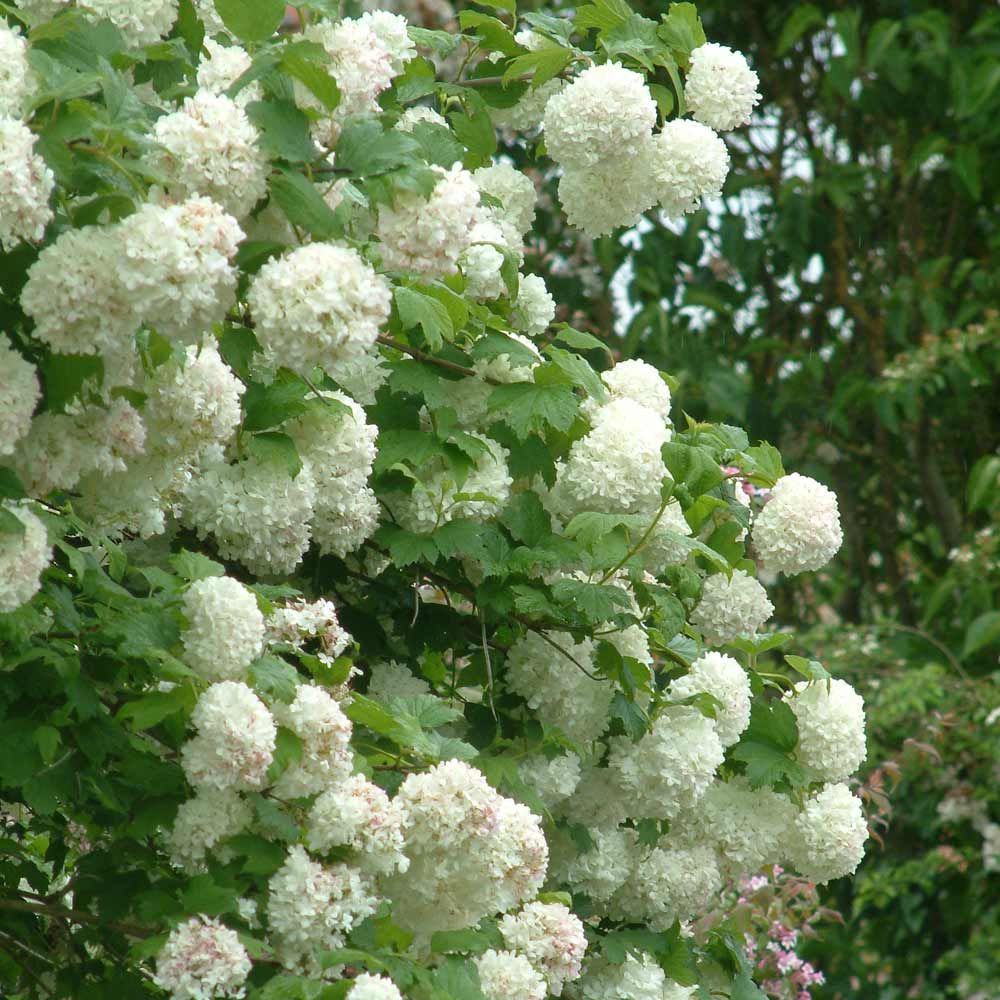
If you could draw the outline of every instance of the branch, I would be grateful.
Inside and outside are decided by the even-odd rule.
[[[0,910],[29,913],[59,919],[65,919],[78,923],[96,924],[132,937],[143,938],[150,936],[152,931],[134,924],[106,921],[102,918],[84,911],[42,903],[35,903],[20,899],[1,898],[0,903]]]
[[[427,353],[417,348],[402,343],[386,335],[378,335],[377,342],[409,355],[419,361],[431,364],[468,376],[479,377],[479,373],[472,369]],[[486,381],[492,384],[501,384],[492,378],[485,378]]]

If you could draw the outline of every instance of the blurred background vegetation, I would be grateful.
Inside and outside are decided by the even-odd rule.
[[[826,924],[805,951],[829,980],[816,997],[992,1000],[1000,995],[1000,530],[1000,214],[1000,8],[984,2],[889,2],[796,4],[752,0],[703,6],[709,37],[745,52],[760,75],[764,99],[750,131],[727,137],[734,165],[723,203],[677,223],[650,218],[624,240],[587,241],[561,228],[554,214],[535,261],[574,324],[604,336],[617,356],[640,356],[678,377],[677,406],[695,418],[729,419],[779,446],[788,466],[836,489],[844,519],[845,545],[831,568],[806,580],[767,580],[781,620],[811,625],[812,653],[859,688],[869,706],[870,751],[864,787],[876,836],[859,876],[825,891],[824,902],[842,912],[844,925]],[[640,12],[658,18],[664,5],[648,3]]]

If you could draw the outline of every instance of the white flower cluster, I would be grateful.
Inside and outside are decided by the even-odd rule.
[[[395,698],[407,699],[430,693],[430,686],[422,679],[415,676],[405,665],[392,661],[374,662],[370,668],[367,696],[387,704]]]
[[[425,938],[435,931],[473,926],[485,915],[505,912],[534,897],[544,880],[549,855],[539,819],[524,806],[493,791],[479,771],[464,762],[453,760],[436,765],[426,772],[408,775],[394,799],[404,818],[405,852],[410,861],[409,869],[388,879],[387,892],[395,901],[394,920]]]
[[[27,102],[36,84],[35,78],[27,57],[28,46],[26,40],[17,27],[11,27],[4,18],[0,18],[0,119],[6,118],[21,119],[26,109]]]
[[[359,548],[377,527],[379,515],[378,501],[368,484],[376,452],[375,439],[379,429],[367,423],[363,408],[344,393],[330,392],[309,411],[288,426],[288,432],[295,442],[301,457],[310,465],[315,481],[314,516],[312,523],[312,536],[322,552],[343,556]]]
[[[172,862],[190,872],[203,870],[206,853],[213,849],[218,857],[221,853],[216,847],[223,841],[241,832],[252,822],[253,809],[238,793],[230,789],[203,787],[191,798],[181,804],[168,838],[168,844]]]
[[[385,976],[362,973],[356,976],[347,992],[345,1000],[403,1000],[401,993],[392,980]]]
[[[277,705],[275,710],[281,724],[291,730],[302,741],[302,757],[283,773],[275,786],[275,793],[281,798],[295,798],[317,793],[334,784],[344,781],[351,774],[353,763],[350,741],[353,726],[336,700],[324,688],[311,684],[303,684],[298,687],[294,700],[288,705]]]
[[[133,354],[133,336],[141,325],[153,326],[163,335],[194,341],[223,316],[235,297],[236,272],[231,263],[243,234],[235,220],[208,198],[194,197],[171,207],[145,203],[136,213],[109,227],[88,226],[67,231],[44,249],[28,272],[28,280],[21,294],[21,307],[35,320],[35,335],[59,352],[83,354],[100,353],[116,365]]]
[[[752,535],[753,544],[764,568],[770,571],[793,574],[820,569],[837,553],[843,540],[836,495],[826,487],[811,478],[793,473],[780,478],[772,489],[770,498],[755,519]]]
[[[622,964],[613,964],[604,959],[595,959],[589,962],[578,991],[582,1000],[686,1000],[694,994],[695,987],[682,987],[667,978],[662,968],[651,955],[643,954],[642,958],[636,958],[630,952]]]
[[[244,677],[247,667],[264,651],[264,619],[253,593],[236,580],[224,576],[203,578],[191,584],[184,596],[183,611],[188,624],[181,636],[186,663],[208,681],[234,680]]]
[[[301,652],[311,651],[324,665],[331,665],[352,642],[351,636],[340,624],[335,605],[328,600],[322,598],[312,602],[292,601],[272,611],[265,622],[267,643],[284,642]],[[313,643],[317,648],[312,650]]]
[[[0,332],[0,456],[14,454],[16,443],[28,433],[33,412],[41,394],[39,380],[34,366],[13,349],[7,336]]]
[[[410,861],[402,852],[404,839],[400,811],[383,790],[360,775],[352,776],[319,794],[309,814],[307,836],[309,848],[322,854],[334,847],[348,847],[357,852],[357,862],[364,869],[374,874],[407,870]]]
[[[703,586],[701,600],[690,616],[691,624],[702,631],[706,642],[711,645],[723,645],[738,637],[751,637],[773,614],[774,609],[762,585],[743,570],[733,570],[731,578],[727,579],[725,574],[714,574],[706,579]]]
[[[530,755],[522,759],[519,770],[521,779],[542,801],[550,809],[573,794],[580,782],[581,776],[581,760],[575,753],[568,753],[549,759],[540,754]]]
[[[142,47],[157,41],[168,33],[176,20],[178,11],[177,0],[145,0],[141,4],[131,0],[49,0],[19,0],[18,7],[31,18],[37,20],[48,20],[72,4],[89,21],[95,23],[107,19],[119,30],[126,45],[130,47]]]
[[[53,216],[49,201],[55,182],[53,173],[42,158],[34,149],[36,137],[20,120],[0,116],[0,248],[8,252],[22,241],[36,242],[42,239],[46,226]]]
[[[255,323],[255,331],[262,345],[271,352],[274,362],[308,376],[315,366],[328,367],[348,359],[356,359],[372,346],[389,315],[390,295],[388,284],[362,258],[356,250],[332,244],[318,243],[300,247],[265,264],[254,278],[248,294],[248,301]]]
[[[171,1000],[215,1000],[219,998],[241,998],[245,996],[244,983],[252,968],[251,962],[236,932],[224,926],[217,920],[199,916],[190,919],[174,928],[157,956],[156,971],[153,981],[159,987],[169,992]]]
[[[861,801],[845,784],[828,784],[807,801],[795,822],[795,837],[791,838],[790,853],[794,866],[803,877],[820,884],[853,873],[862,860],[868,832]]]
[[[762,97],[757,90],[758,76],[750,67],[742,54],[720,44],[706,43],[692,51],[685,84],[685,100],[694,118],[718,131],[727,131],[748,123],[753,109]]]
[[[381,242],[383,264],[386,269],[407,271],[424,277],[433,278],[455,273],[459,257],[471,244],[471,234],[480,214],[479,189],[470,173],[457,164],[449,170],[439,167],[433,167],[440,177],[428,199],[409,193],[400,194],[393,206],[382,206],[379,211],[376,233]]]
[[[267,909],[268,925],[277,938],[279,958],[287,968],[317,971],[316,953],[343,946],[347,933],[377,909],[378,897],[370,880],[359,871],[345,864],[325,866],[311,859],[302,845],[294,845],[289,849],[285,862],[270,879]]]
[[[181,108],[158,119],[150,136],[161,148],[152,155],[151,161],[168,179],[171,193],[179,197],[197,194],[209,196],[237,219],[244,217],[267,192],[268,162],[258,146],[259,134],[238,103],[223,95],[202,90],[185,100]]]
[[[225,46],[206,36],[203,45],[208,55],[199,62],[197,73],[197,82],[200,92],[215,94],[223,94],[245,72],[252,66],[252,60],[248,53],[237,44]],[[259,81],[254,81],[241,89],[234,99],[236,104],[242,107],[262,97],[262,91]]]
[[[558,195],[568,221],[591,236],[605,235],[620,227],[635,225],[641,214],[659,203],[668,216],[677,216],[698,210],[703,198],[718,196],[729,170],[729,157],[724,143],[709,127],[696,121],[677,120],[666,123],[660,133],[652,134],[657,118],[655,102],[642,76],[613,62],[587,68],[567,87],[556,92],[546,103],[543,124],[547,150],[563,169]]]
[[[189,783],[196,788],[251,790],[261,787],[273,758],[276,736],[274,720],[267,708],[247,685],[236,681],[224,681],[212,685],[198,700],[190,720],[198,733],[182,747],[181,763]]]
[[[667,693],[673,700],[681,700],[700,693],[710,694],[722,704],[716,707],[715,730],[724,749],[736,742],[749,723],[751,704],[750,678],[735,658],[715,652],[707,652],[692,663],[689,673],[671,682]]]
[[[514,248],[519,248],[534,222],[536,194],[534,184],[525,174],[506,163],[498,162],[482,167],[473,172],[473,178],[480,191],[501,201],[501,208],[495,210],[495,217],[503,233],[506,244]]]
[[[41,586],[41,574],[48,566],[52,556],[45,526],[38,516],[26,507],[3,500],[0,509],[16,518],[23,527],[23,533],[11,532],[0,533],[0,613],[14,610],[31,599]]]
[[[544,976],[548,991],[552,996],[560,996],[565,983],[576,979],[580,976],[581,965],[587,946],[583,925],[579,918],[564,905],[536,901],[527,904],[519,913],[506,915],[500,920],[499,929],[508,948],[524,956],[535,970]]]
[[[566,736],[577,742],[588,743],[600,737],[608,722],[608,712],[614,693],[614,686],[607,680],[593,679],[595,642],[587,637],[577,644],[568,633],[543,634],[529,631],[511,646],[506,662],[507,680],[512,690],[524,698],[542,724],[560,728]]]
[[[845,780],[861,765],[866,755],[865,717],[863,699],[850,684],[840,678],[796,683],[794,690],[785,695],[785,699],[795,715],[798,728],[799,740],[796,754],[798,761],[808,768],[819,781],[836,782]]]
[[[525,956],[512,951],[498,951],[491,948],[474,959],[483,993],[487,1000],[544,1000],[547,993],[545,980]]]
[[[556,311],[555,303],[542,278],[536,274],[522,275],[519,281],[518,293],[512,314],[512,321],[516,327],[529,337],[537,337],[542,335],[553,321]]]

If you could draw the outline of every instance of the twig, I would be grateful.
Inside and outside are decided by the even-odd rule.
[[[377,339],[378,343],[391,347],[420,361],[435,365],[468,376],[479,376],[475,370],[431,355],[417,348],[402,343],[386,335],[380,335]],[[484,378],[492,384],[501,384],[492,378]]]
[[[493,678],[492,668],[487,639],[485,621],[482,610],[483,609],[479,609],[479,614],[481,629],[481,639],[488,681],[489,706],[494,720],[498,722],[494,701]]]
[[[26,900],[5,898],[0,900],[0,910],[30,913],[53,918],[66,919],[74,922],[97,924],[130,936],[140,938],[148,937],[152,932],[137,925],[118,922],[105,921],[100,917],[83,911],[40,903],[33,903]]]
[[[663,501],[655,516],[634,547],[610,570],[606,572],[599,582],[603,585],[611,578],[634,556],[640,551],[658,524],[664,512],[672,497],[672,490]]]
[[[575,657],[553,640],[548,637],[542,630],[529,626],[530,630],[539,635],[542,639],[561,653],[565,657],[571,661],[576,667],[593,680],[601,682],[606,679],[592,673],[583,666]]]

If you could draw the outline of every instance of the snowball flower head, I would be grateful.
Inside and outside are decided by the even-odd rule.
[[[383,50],[388,54],[393,73],[398,74],[404,71],[405,66],[416,54],[416,46],[409,37],[406,17],[386,10],[376,10],[364,12],[358,21],[371,29]]]
[[[669,818],[694,805],[706,791],[724,757],[723,749],[712,720],[689,706],[667,706],[656,719],[648,732],[636,744],[623,737],[615,741],[609,759],[609,767],[631,797],[629,801],[629,815],[633,818]]]
[[[348,933],[376,910],[378,898],[369,879],[357,870],[342,863],[326,867],[312,860],[300,844],[290,848],[284,863],[270,879],[267,909],[268,923],[279,942],[279,957],[286,968],[314,971],[315,967],[314,953],[342,946]]]
[[[243,676],[247,668],[263,651],[264,619],[253,593],[237,580],[224,576],[201,579],[191,584],[184,596],[183,611],[188,623],[181,636],[185,661],[202,677],[211,681],[234,680]]]
[[[614,62],[587,68],[567,87],[549,100],[545,108],[543,126],[547,151],[561,165],[568,168],[593,167],[603,159],[623,160],[649,139],[656,120],[656,106],[642,76]]]
[[[190,719],[198,734],[182,748],[181,761],[186,777],[193,786],[221,789],[258,789],[264,782],[267,770],[273,759],[276,735],[274,720],[264,704],[247,685],[233,681],[224,681],[213,685],[200,696]]]
[[[252,61],[248,53],[241,47],[235,44],[224,46],[207,36],[202,43],[209,56],[200,61],[197,72],[197,83],[200,91],[215,94],[222,94],[251,67]],[[235,103],[241,107],[262,97],[262,91],[259,81],[254,81],[241,89],[234,99]]]
[[[808,477],[793,473],[779,479],[772,490],[770,498],[755,520],[751,539],[765,569],[792,575],[805,571],[820,569],[834,556],[841,546],[843,538],[836,495],[825,486]]]
[[[685,84],[685,100],[692,115],[696,120],[718,131],[727,131],[748,123],[753,109],[762,97],[757,89],[759,80],[743,55],[725,46],[708,42],[692,51]]]
[[[79,0],[75,5],[86,20],[92,23],[107,19],[119,30],[127,47],[141,47],[151,44],[168,33],[176,20],[178,7],[177,0],[147,0],[139,4],[131,0]],[[48,20],[67,6],[66,0],[20,0],[18,5],[23,12],[38,20]]]
[[[692,663],[689,673],[671,682],[667,692],[671,699],[680,700],[701,693],[710,694],[722,704],[716,708],[715,728],[723,747],[727,748],[736,742],[749,723],[751,704],[750,682],[747,673],[733,657],[716,652],[707,652]]]
[[[823,781],[836,782],[845,780],[861,765],[866,754],[865,716],[863,699],[850,684],[841,679],[797,682],[793,691],[785,695],[785,699],[795,715],[799,733],[799,741],[796,753],[797,759]]]
[[[502,206],[498,213],[498,218],[510,245],[515,247],[520,245],[533,223],[535,214],[536,191],[531,179],[523,173],[506,163],[494,163],[489,166],[478,168],[472,175],[480,191],[498,199]]]
[[[27,100],[35,86],[34,76],[27,59],[28,44],[17,27],[11,27],[4,19],[0,17],[0,118],[20,119],[25,110]]]
[[[537,337],[545,332],[555,317],[555,302],[546,287],[543,278],[537,275],[531,274],[520,276],[517,296],[511,318],[514,325],[529,337]]]
[[[206,853],[222,841],[241,832],[253,821],[253,809],[237,792],[230,789],[201,788],[195,796],[181,803],[168,842],[172,862],[192,873],[203,870]]]
[[[546,806],[550,808],[569,797],[576,790],[581,778],[581,760],[575,753],[568,753],[549,759],[541,754],[532,754],[522,760],[520,766],[520,774],[522,779],[529,788],[534,791]]]
[[[566,167],[558,188],[559,201],[569,224],[593,238],[610,234],[619,229],[636,225],[642,214],[656,204],[657,194],[649,179],[652,173],[654,145],[651,139],[646,139],[643,145],[637,147],[626,159],[601,162],[588,167]]]
[[[671,397],[669,388],[658,370],[644,361],[637,359],[628,359],[617,363],[614,367],[601,374],[601,379],[611,399],[627,398],[654,411],[666,425],[670,423]],[[592,413],[596,408],[592,400],[588,405]]]
[[[170,189],[180,195],[201,194],[210,197],[236,218],[244,217],[267,192],[268,163],[258,144],[259,134],[239,104],[225,95],[202,90],[185,100],[180,110],[160,117],[153,126],[152,137],[162,149],[153,154],[153,161],[167,176]]]
[[[425,680],[416,676],[404,665],[394,661],[372,663],[367,692],[368,697],[388,704],[394,698],[407,699],[431,693],[430,687]]]
[[[28,433],[33,412],[40,397],[40,386],[35,367],[16,351],[5,334],[0,333],[0,457],[14,453],[16,443]]]
[[[729,156],[725,143],[711,128],[698,122],[684,119],[675,119],[666,123],[661,131],[654,139],[654,151],[651,158],[652,178],[658,202],[668,216],[676,217],[699,210],[704,198],[719,197],[729,169]]]
[[[583,925],[579,918],[562,904],[552,904],[536,901],[527,904],[517,915],[505,915],[500,922],[499,928],[507,948],[522,955],[545,977],[549,993],[555,996],[561,995],[564,983],[578,979],[587,945]]]
[[[743,570],[734,570],[730,579],[721,573],[710,576],[704,583],[701,600],[690,617],[690,622],[704,633],[705,641],[712,645],[723,645],[738,637],[751,637],[772,616],[774,609],[762,585]]]
[[[349,847],[358,852],[360,866],[374,873],[405,870],[410,862],[402,852],[403,842],[402,817],[384,791],[361,775],[353,775],[319,795],[309,813],[307,838],[310,848],[323,853],[334,847]]]
[[[456,273],[459,257],[471,243],[472,230],[479,215],[479,189],[470,173],[457,164],[449,170],[439,167],[433,167],[440,177],[429,197],[423,198],[416,194],[404,193],[398,197],[394,206],[381,206],[375,232],[382,243],[383,262],[386,269],[407,271],[430,279]]]
[[[54,175],[45,162],[34,150],[36,136],[17,119],[0,117],[0,247],[7,251],[13,250],[21,241],[38,242],[43,238],[46,225],[54,216],[48,202],[54,186]]]
[[[385,976],[362,973],[355,977],[346,995],[345,1000],[403,1000],[401,993],[392,980]]]
[[[641,960],[629,953],[622,964],[612,964],[603,959],[598,959],[588,963],[587,969],[578,989],[583,1000],[664,1000],[669,980],[653,956],[643,953]]]
[[[390,295],[388,283],[364,261],[356,250],[327,243],[315,243],[298,248],[265,264],[254,279],[248,294],[248,301],[256,323],[255,330],[263,345],[271,351],[275,362],[307,376],[314,366],[323,366],[365,353],[374,343],[381,327],[389,319]]]
[[[489,1000],[544,1000],[547,992],[545,979],[525,956],[512,951],[499,951],[490,949],[474,959],[484,996]]]
[[[594,847],[590,850],[581,853],[567,835],[554,859],[554,874],[558,880],[587,895],[597,902],[607,902],[627,879],[631,871],[635,846],[635,830],[610,827],[593,829],[589,831]]]
[[[31,599],[41,586],[40,577],[52,558],[44,523],[28,508],[5,500],[0,508],[17,519],[23,527],[23,533],[7,532],[0,534],[0,613],[13,611]]]
[[[331,602],[322,598],[313,602],[293,601],[274,610],[266,621],[267,642],[286,642],[301,653],[314,644],[318,647],[314,655],[326,665],[331,665],[353,640],[350,635],[340,624],[335,605]]]
[[[198,915],[175,927],[157,956],[154,984],[170,993],[171,1000],[213,1000],[217,998],[241,998],[245,996],[244,983],[253,966],[236,932],[224,926],[217,920]]]
[[[868,833],[861,801],[845,784],[829,784],[807,801],[796,820],[790,852],[794,866],[803,877],[820,884],[853,873],[861,862]]]

